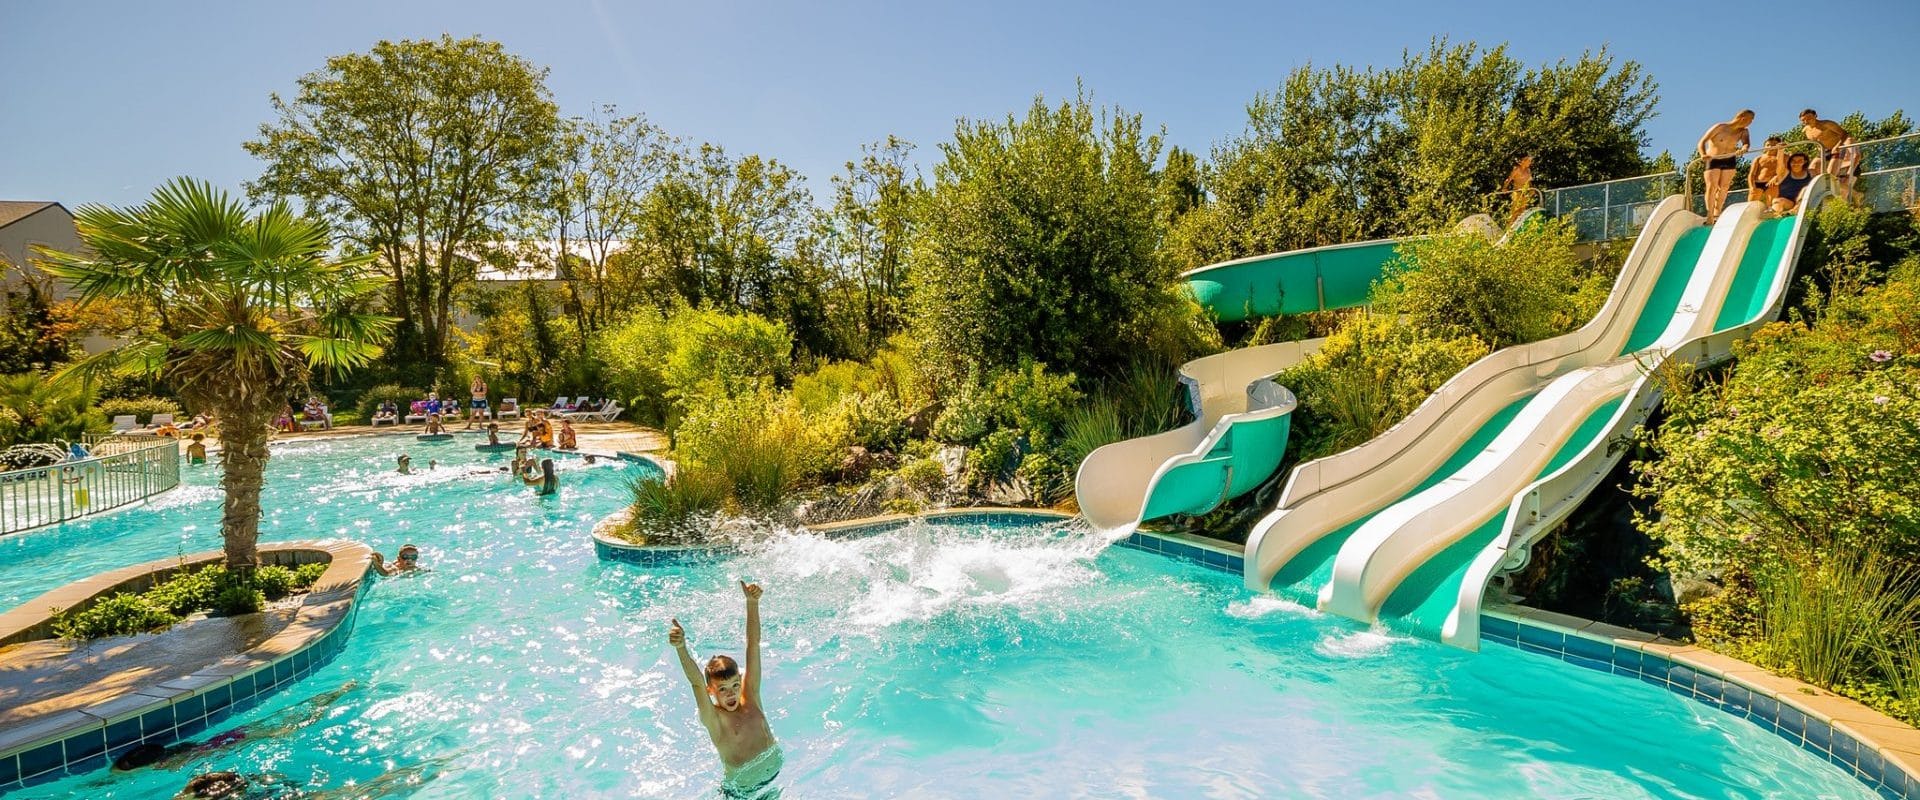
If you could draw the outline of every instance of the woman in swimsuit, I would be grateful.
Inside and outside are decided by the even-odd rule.
[[[1778,196],[1772,200],[1772,211],[1783,215],[1793,213],[1797,208],[1801,194],[1812,181],[1814,177],[1809,168],[1810,160],[1808,155],[1797,153],[1788,157],[1786,174],[1777,183]]]

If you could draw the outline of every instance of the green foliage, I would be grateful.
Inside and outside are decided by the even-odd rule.
[[[77,613],[60,614],[53,622],[53,629],[58,636],[69,640],[80,641],[109,636],[118,636],[152,632],[164,629],[178,622],[178,618],[148,601],[144,596],[134,593],[122,593],[108,597]]]
[[[946,476],[939,462],[932,458],[921,457],[908,460],[899,467],[896,473],[908,488],[924,496],[937,499],[944,496],[947,486]]]
[[[1664,562],[1677,571],[1694,573],[1741,567],[1760,573],[1799,554],[1874,547],[1897,559],[1920,556],[1920,270],[1910,266],[1887,285],[1829,301],[1817,323],[1783,322],[1767,326],[1736,348],[1739,365],[1724,381],[1711,381],[1667,399],[1669,418],[1650,439],[1656,456],[1637,465],[1644,479],[1638,493],[1654,499],[1654,509],[1640,520],[1644,530],[1662,543]]]
[[[101,401],[97,407],[100,415],[109,419],[123,415],[134,415],[138,420],[149,421],[157,414],[172,414],[181,422],[186,421],[181,418],[182,410],[178,404],[168,399],[148,396],[116,398]]]
[[[1551,337],[1574,329],[1598,311],[1614,276],[1603,271],[1588,271],[1575,250],[1574,230],[1569,220],[1527,226],[1498,243],[1474,232],[1443,235],[1407,243],[1374,288],[1371,299],[1381,313],[1402,315],[1406,321],[1429,334],[1449,338],[1474,336],[1495,349]]]
[[[1435,230],[1478,210],[1481,196],[1495,190],[1521,155],[1535,155],[1535,185],[1565,186],[1646,173],[1644,126],[1656,102],[1653,83],[1636,61],[1618,62],[1605,50],[1528,69],[1503,46],[1484,49],[1471,42],[1455,46],[1442,38],[1423,51],[1409,51],[1400,65],[1363,71],[1343,66],[1297,68],[1272,92],[1259,94],[1248,107],[1248,129],[1214,149],[1205,185],[1212,202],[1181,218],[1169,240],[1169,259],[1183,269],[1249,255]]]
[[[839,310],[836,335],[844,341],[840,347],[851,352],[871,353],[906,326],[907,317],[909,253],[919,204],[927,189],[908,163],[914,145],[890,136],[885,141],[863,146],[861,160],[847,163],[845,174],[833,176],[833,207],[815,219],[815,237],[820,240],[832,279],[830,291]]]
[[[142,593],[124,592],[112,595],[82,612],[59,615],[54,622],[55,630],[61,637],[76,640],[147,632],[169,627],[188,615],[207,610],[226,615],[256,612],[270,599],[278,599],[312,586],[329,566],[325,562],[302,565],[294,569],[273,565],[258,568],[246,582],[220,565],[178,572]]]
[[[86,388],[75,382],[54,382],[42,374],[24,374],[0,376],[0,447],[30,443],[52,443],[58,440],[77,441],[86,432],[104,432],[107,428],[107,419],[91,407],[91,397]]]
[[[262,590],[245,584],[230,582],[219,587],[213,598],[210,609],[217,614],[228,616],[258,612],[265,604],[266,599]]]
[[[1085,94],[1055,107],[1037,99],[1024,116],[997,121],[963,121],[945,146],[912,248],[914,330],[927,347],[926,361],[951,384],[973,368],[989,370],[1031,360],[1078,373],[1121,361],[1144,350],[1197,346],[1196,310],[1172,286],[1173,273],[1155,251],[1163,231],[1155,218],[1153,166],[1161,149],[1160,136],[1145,134],[1140,116],[1117,110],[1097,112]]]
[[[429,363],[444,363],[453,324],[451,298],[475,275],[469,258],[502,235],[504,218],[553,172],[560,115],[545,84],[546,70],[507,52],[498,42],[443,36],[437,40],[378,41],[369,52],[331,57],[323,68],[301,77],[293,98],[272,97],[275,118],[245,148],[266,164],[264,175],[247,187],[254,198],[300,198],[305,208],[331,223],[359,249],[379,254],[379,265],[395,283],[388,310],[400,318],[395,348],[404,356]]]
[[[68,337],[55,310],[51,288],[45,280],[36,280],[23,271],[15,270],[0,256],[0,280],[11,283],[13,278],[5,273],[12,271],[18,273],[19,282],[0,291],[0,339],[0,374],[53,370],[79,355],[78,342]]]
[[[787,495],[816,484],[837,468],[850,436],[841,419],[808,416],[789,395],[764,391],[729,397],[711,397],[692,409],[677,430],[674,454],[682,476],[710,472],[723,476],[730,498],[743,510],[759,512],[776,508]]]
[[[324,574],[330,565],[325,562],[301,564],[293,570],[293,587],[303,589],[313,586]]]
[[[1057,503],[1072,493],[1072,474],[1066,467],[1045,453],[1036,452],[1027,454],[1021,461],[1015,473],[1031,490],[1036,500],[1046,505]]]
[[[1288,448],[1290,457],[1308,461],[1365,442],[1405,417],[1441,384],[1489,350],[1476,336],[1442,337],[1378,314],[1356,314],[1349,318],[1315,354],[1276,376],[1275,381],[1292,389],[1301,402],[1294,414]]]
[[[643,478],[629,482],[633,515],[620,534],[639,544],[683,544],[697,539],[692,533],[692,523],[701,517],[721,511],[728,505],[730,490],[725,475],[717,471],[681,469],[667,479]]]
[[[1008,477],[1021,462],[1022,454],[1019,442],[1020,436],[1016,430],[1002,429],[988,434],[976,445],[967,451],[965,462],[965,478],[971,488],[980,491]]]
[[[391,401],[400,415],[404,417],[413,401],[425,399],[428,395],[427,390],[390,383],[373,386],[361,394],[358,405],[359,412],[364,419],[371,420],[383,402]]]
[[[620,324],[603,332],[596,340],[597,349],[607,366],[609,390],[639,412],[642,419],[675,427],[677,419],[708,399],[729,398],[758,393],[786,377],[791,368],[792,339],[785,325],[751,314],[735,314],[706,309],[682,308],[669,315],[649,310],[639,311]]]
[[[1071,374],[1048,373],[1044,364],[1029,361],[995,376],[991,390],[997,418],[1004,424],[1027,434],[1037,446],[1044,446],[1068,419],[1073,409],[1083,401],[1083,396],[1075,387],[1076,377]]]
[[[995,424],[994,414],[996,410],[991,393],[987,390],[967,384],[946,398],[944,407],[935,419],[932,428],[932,436],[937,441],[953,444],[971,444],[989,432]]]

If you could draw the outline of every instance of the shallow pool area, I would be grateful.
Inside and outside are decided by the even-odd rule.
[[[377,580],[366,590],[346,649],[307,679],[194,738],[242,727],[249,737],[166,770],[86,774],[23,789],[11,797],[168,797],[197,772],[222,769],[277,777],[316,793],[354,786],[374,797],[713,797],[721,771],[665,639],[669,618],[681,620],[697,655],[741,652],[741,578],[765,585],[764,702],[787,759],[779,782],[787,797],[1215,797],[1866,798],[1878,796],[1845,773],[1756,725],[1648,685],[1502,646],[1474,654],[1370,629],[1244,590],[1236,576],[1138,551],[1111,547],[1098,534],[1068,523],[930,520],[863,535],[778,532],[718,558],[649,567],[596,559],[588,528],[627,502],[627,481],[651,473],[644,463],[561,461],[561,495],[543,499],[495,470],[508,456],[475,452],[468,436],[440,444],[381,436],[277,445],[270,467],[263,541],[348,536],[390,554],[405,541],[421,546],[427,574]],[[0,540],[0,604],[10,608],[67,581],[126,564],[219,547],[217,469],[191,467],[180,490],[128,511]],[[401,477],[390,466],[400,450],[439,467]]]

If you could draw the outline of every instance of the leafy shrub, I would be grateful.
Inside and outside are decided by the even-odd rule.
[[[908,488],[926,497],[938,499],[945,495],[947,487],[947,480],[943,469],[939,462],[932,458],[921,457],[908,460],[900,466],[896,473]]]
[[[982,389],[966,387],[948,396],[944,407],[933,423],[931,435],[937,441],[953,444],[971,444],[987,434],[995,423],[995,407],[990,393]]]
[[[1012,430],[1002,429],[989,434],[981,440],[979,444],[968,450],[966,457],[966,479],[970,487],[979,490],[1002,480],[1018,465],[1021,454],[1018,433]]]
[[[293,584],[295,588],[303,589],[313,586],[323,575],[330,565],[325,562],[318,562],[300,565],[293,570]]]
[[[282,566],[268,565],[256,570],[253,577],[253,585],[263,593],[268,600],[283,598],[295,589],[296,577],[294,571]]]
[[[77,613],[62,614],[54,620],[53,629],[58,636],[66,639],[80,641],[107,636],[116,636],[150,632],[164,629],[178,622],[178,617],[153,604],[144,595],[133,593],[121,593],[108,597]]]
[[[1400,254],[1373,289],[1372,301],[1384,313],[1401,315],[1416,328],[1444,338],[1477,337],[1495,349],[1550,337],[1576,328],[1599,309],[1597,300],[1604,300],[1604,287],[1597,297],[1582,285],[1610,283],[1611,276],[1587,270],[1575,250],[1574,227],[1565,220],[1526,226],[1499,243],[1473,233],[1444,235],[1402,244]]]
[[[1044,453],[1037,452],[1026,455],[1014,473],[1030,488],[1036,500],[1049,505],[1056,503],[1072,492],[1072,475],[1070,469]]]
[[[220,588],[228,583],[226,567],[215,565],[196,570],[179,573],[149,589],[145,595],[155,606],[182,617],[212,606]]]
[[[1315,354],[1276,376],[1276,381],[1292,390],[1301,402],[1294,415],[1288,448],[1291,456],[1306,461],[1363,443],[1405,417],[1441,384],[1487,352],[1487,346],[1474,337],[1438,338],[1379,314],[1354,315]]]
[[[179,405],[171,400],[150,396],[108,399],[100,402],[98,408],[101,415],[109,419],[123,415],[132,415],[142,422],[150,421],[156,414],[173,414],[177,420],[181,417],[182,411]]]
[[[1002,422],[1028,434],[1037,445],[1042,445],[1056,435],[1074,408],[1085,399],[1075,387],[1076,377],[1071,374],[1048,373],[1044,364],[1028,361],[1015,368],[995,375],[992,388],[996,416]]]
[[[228,616],[258,612],[265,604],[266,598],[260,589],[241,583],[229,583],[220,587],[215,595],[211,604],[211,610],[218,614]]]
[[[107,419],[91,407],[91,394],[77,382],[53,382],[46,376],[34,373],[0,376],[0,413],[0,447],[24,443],[49,443],[58,440],[78,440],[86,432],[104,432],[107,428]]]
[[[608,386],[625,403],[639,410],[643,418],[673,427],[678,419],[709,399],[755,394],[787,376],[791,368],[792,336],[785,325],[751,313],[729,313],[708,309],[681,308],[668,316],[652,310],[641,311],[598,335],[595,349],[606,362]]]
[[[391,401],[402,416],[406,414],[412,401],[425,399],[429,393],[425,390],[397,384],[381,384],[369,388],[358,399],[357,410],[362,419],[371,420],[383,401]]]
[[[873,450],[894,450],[903,444],[908,434],[906,423],[907,413],[894,399],[884,394],[852,394],[841,397],[826,413],[829,429],[846,430],[846,438],[849,443]]]
[[[1791,671],[1816,684],[1833,688],[1872,669],[1877,647],[1920,621],[1920,598],[1914,568],[1895,563],[1869,548],[1838,550],[1815,562],[1769,572],[1759,578],[1761,645],[1768,662]]]
[[[677,430],[674,457],[683,471],[711,471],[723,477],[732,499],[745,509],[758,511],[773,508],[792,492],[814,484],[837,468],[850,438],[844,419],[808,417],[789,396],[765,390],[754,394],[710,399],[691,411]]]
[[[682,467],[670,478],[663,480],[651,477],[635,479],[629,483],[633,515],[627,525],[617,532],[639,543],[683,543],[696,538],[688,528],[697,518],[721,511],[727,504],[729,492],[726,476],[714,471]]]

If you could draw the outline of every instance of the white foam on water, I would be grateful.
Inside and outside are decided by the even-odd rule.
[[[838,608],[841,623],[870,630],[976,609],[1009,606],[1026,607],[1070,603],[1072,590],[1100,578],[1091,561],[1108,543],[1098,535],[1081,529],[1061,535],[1056,529],[1018,529],[1004,532],[915,524],[865,537],[834,540],[811,532],[780,531],[753,547],[741,569],[750,571],[755,579],[795,586],[818,601]]]
[[[1395,636],[1380,630],[1363,630],[1346,632],[1338,631],[1327,634],[1315,644],[1315,651],[1324,656],[1339,658],[1367,658],[1383,655],[1396,645],[1413,641],[1403,637]]]
[[[1316,617],[1322,615],[1319,611],[1280,597],[1264,595],[1230,602],[1224,611],[1230,616],[1242,619],[1255,619],[1280,614],[1291,616]]]

